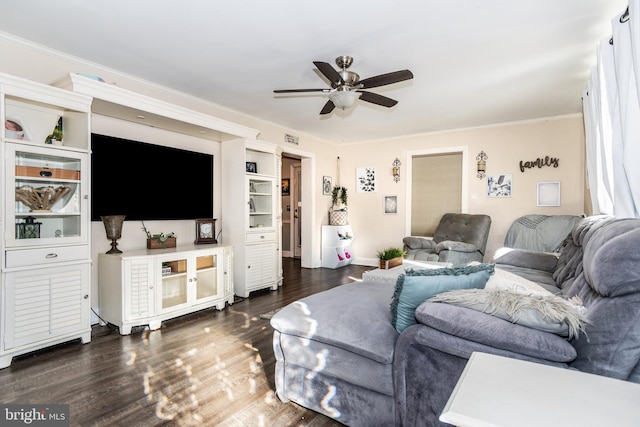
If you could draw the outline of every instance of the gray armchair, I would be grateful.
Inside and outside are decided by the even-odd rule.
[[[480,214],[475,215],[469,214],[447,213],[441,219],[432,238],[410,236],[403,238],[404,248],[407,252],[406,259],[421,261],[427,261],[448,262],[454,264],[462,264],[474,261],[483,262],[486,246],[491,224],[491,216]]]

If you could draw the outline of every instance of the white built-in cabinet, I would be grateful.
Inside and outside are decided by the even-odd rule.
[[[352,244],[354,237],[352,229],[349,225],[340,226],[322,225],[322,267],[335,269],[342,267],[351,263],[353,258]]]
[[[3,124],[0,133],[1,217],[0,232],[2,289],[0,295],[0,368],[9,366],[14,356],[77,338],[86,343],[91,340],[90,312],[91,266],[89,207],[90,97],[0,73],[0,118]]]
[[[147,325],[153,330],[160,328],[162,321],[215,306],[218,310],[222,310],[227,303],[232,304],[234,299],[233,272],[233,247],[224,245],[191,245],[159,250],[146,249],[129,251],[121,254],[99,254],[99,287],[100,315],[103,321],[116,325],[122,335],[130,334],[133,326]]]
[[[224,239],[234,245],[235,263],[235,293],[239,296],[247,298],[252,291],[266,288],[277,289],[282,283],[281,238],[281,205],[280,200],[281,182],[281,153],[276,145],[267,142],[243,139],[236,139],[222,142],[222,175],[225,180],[222,190],[222,203],[223,207],[222,232]]]

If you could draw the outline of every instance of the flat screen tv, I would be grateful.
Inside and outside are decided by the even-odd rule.
[[[91,221],[100,221],[100,215],[126,215],[125,220],[186,220],[200,218],[213,218],[213,155],[97,134],[92,134],[91,175]]]

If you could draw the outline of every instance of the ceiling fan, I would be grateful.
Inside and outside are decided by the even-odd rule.
[[[385,96],[363,90],[378,87],[412,79],[414,75],[408,70],[401,70],[372,77],[361,80],[358,74],[347,69],[353,64],[353,58],[347,55],[338,57],[335,61],[340,70],[334,69],[329,63],[318,61],[313,62],[318,69],[330,82],[332,88],[318,89],[292,89],[274,90],[274,93],[287,93],[320,92],[329,93],[329,99],[320,112],[321,115],[330,114],[336,107],[343,109],[351,107],[357,99],[386,107],[394,107],[398,101]]]

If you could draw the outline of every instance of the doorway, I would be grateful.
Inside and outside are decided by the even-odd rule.
[[[301,195],[302,183],[302,168],[301,163],[295,163],[291,165],[292,185],[291,187],[293,211],[293,221],[290,225],[292,240],[291,245],[293,249],[293,257],[300,258],[302,251],[302,208],[303,208]]]
[[[298,193],[298,189],[294,187],[294,180],[293,165],[301,165],[300,159],[283,154],[282,158],[281,175],[283,182],[288,184],[289,188],[288,192],[283,192],[281,200],[282,224],[282,257],[289,258],[295,256],[294,241],[295,237],[293,233],[294,227],[294,217],[296,216],[294,200],[294,195]]]
[[[321,268],[320,232],[316,212],[318,184],[314,178],[316,174],[316,154],[294,147],[282,147],[281,168],[282,179],[289,178],[289,186],[297,185],[296,189],[290,187],[290,195],[282,197],[281,215],[282,231],[281,247],[282,251],[282,256],[292,258],[296,256],[295,233],[293,229],[295,208],[299,202],[298,217],[299,247],[298,252],[301,268]],[[295,163],[300,164],[299,173],[292,173],[290,166]],[[298,200],[293,204],[292,195],[298,195]],[[299,175],[295,183],[294,182],[294,175]]]
[[[290,155],[283,154],[282,159],[282,180],[288,184],[289,188],[287,192],[282,194],[282,256],[286,258],[301,258],[302,254],[303,206],[302,199],[303,189],[302,166],[301,159]]]

